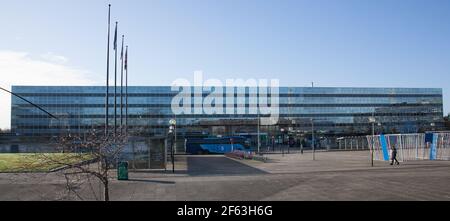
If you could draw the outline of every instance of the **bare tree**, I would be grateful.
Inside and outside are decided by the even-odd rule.
[[[104,131],[92,130],[82,135],[76,134],[70,134],[61,136],[55,146],[55,151],[58,154],[38,153],[35,155],[39,163],[33,163],[33,165],[27,165],[28,169],[35,167],[41,167],[55,168],[63,174],[66,182],[65,188],[68,194],[74,194],[79,199],[83,200],[82,194],[78,192],[81,186],[86,185],[93,191],[92,181],[95,179],[101,183],[103,191],[103,200],[110,201],[110,173],[114,166],[118,162],[121,153],[127,143],[128,139],[125,133],[119,133],[124,130],[119,129],[116,136],[105,137]],[[98,199],[93,190],[96,199]]]

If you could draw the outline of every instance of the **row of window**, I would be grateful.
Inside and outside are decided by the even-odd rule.
[[[278,107],[441,107],[443,104],[427,104],[409,103],[387,104],[360,103],[355,103],[353,104],[279,104]],[[39,104],[40,107],[61,108],[100,108],[105,107],[105,104]],[[137,108],[160,107],[167,107],[167,108],[171,107],[171,104],[128,104],[128,108]],[[244,105],[238,105],[241,107],[256,107],[261,105],[254,104],[250,105],[249,103]],[[29,107],[34,107],[33,105],[27,104],[21,104],[18,106],[26,108]],[[109,104],[109,108],[114,108],[114,104]],[[197,105],[191,104],[191,108],[195,106],[201,107],[201,105]],[[223,104],[224,109],[228,104]],[[235,103],[234,106],[236,108],[239,106]],[[117,108],[120,108],[120,104],[117,104]]]
[[[357,97],[320,97],[314,98],[302,97],[284,98],[279,98],[277,103],[282,104],[355,104],[359,103],[366,104],[442,104],[443,100],[442,97],[436,98],[410,97],[397,97],[393,98],[385,97],[373,97],[369,98]],[[101,105],[105,104],[105,97],[31,97],[27,100],[39,105],[51,105],[56,104],[60,105],[71,104],[88,104]],[[171,104],[173,100],[171,97],[134,97],[128,99],[128,104],[150,104],[154,105],[165,104]],[[229,102],[228,98],[222,101],[229,104],[254,104],[258,103],[258,98],[236,98]],[[29,104],[24,101],[13,96],[12,101],[13,106],[16,105]],[[190,100],[191,104],[204,104],[202,99],[197,100],[191,97]],[[109,102],[110,106],[114,104],[114,98],[110,98]],[[117,100],[117,104],[118,106],[121,102],[120,96]],[[185,104],[189,99],[182,99]],[[127,101],[122,100],[124,105]],[[268,101],[270,104],[271,100],[269,97]]]
[[[350,114],[346,113],[333,113],[329,114],[280,114],[279,117],[344,117],[348,116],[353,117],[361,117],[366,116],[368,117],[373,115],[372,113],[354,113]],[[224,114],[184,114],[182,115],[177,115],[177,118],[237,118],[256,118],[259,116],[255,114],[236,115]],[[374,117],[375,116],[425,116],[429,115],[438,116],[442,116],[442,113],[427,113],[423,112],[421,113],[374,113]],[[144,114],[142,115],[129,115],[128,118],[171,118],[175,115],[153,114]],[[104,118],[105,115],[98,114],[96,115],[57,115],[57,117],[66,118]],[[17,118],[49,118],[49,115],[16,115]],[[271,115],[265,115],[261,114],[260,117],[268,117]],[[110,115],[110,117],[114,117],[114,115]]]
[[[442,94],[279,94],[278,97],[442,97]],[[105,93],[18,93],[18,95],[25,97],[105,97]],[[127,97],[173,97],[179,94],[177,93],[129,93]],[[234,94],[234,97],[249,97],[249,94]],[[203,93],[201,96],[206,97],[211,93]],[[197,96],[198,94],[191,93],[191,97]],[[110,93],[109,96],[114,97],[114,93]],[[120,92],[115,96],[120,97]],[[252,97],[256,97],[256,94],[252,94]],[[220,95],[225,98],[226,94]],[[127,95],[123,94],[124,98]]]
[[[55,125],[51,126],[17,126],[17,129],[55,129],[66,130],[71,129],[69,130],[88,129],[104,129],[104,125],[91,126],[93,125],[76,125],[66,126]],[[313,126],[320,127],[364,127],[371,126],[371,123],[343,123],[315,122]],[[157,125],[139,126],[135,126],[131,125],[127,128],[140,128],[167,129],[167,125]],[[385,126],[402,126],[406,125],[411,126],[410,122],[387,122],[382,124]],[[281,124],[285,126],[306,127],[310,127],[313,125],[305,123],[300,124],[294,124],[296,125],[288,124]],[[188,128],[188,129],[192,128],[192,125],[178,125],[177,127],[178,129],[183,128]],[[422,124],[418,123],[413,123],[412,125],[430,126],[426,123]],[[440,124],[436,124],[435,126],[440,126]],[[278,127],[281,125],[277,125],[274,127]],[[209,123],[208,126],[212,126]],[[200,126],[199,124],[195,126]],[[222,126],[224,125],[219,125]]]

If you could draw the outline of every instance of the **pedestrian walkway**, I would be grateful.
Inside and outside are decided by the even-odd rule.
[[[259,161],[230,159],[223,156],[177,156],[176,164],[186,170],[174,175],[168,171],[155,173],[150,171],[129,172],[130,181],[119,181],[115,179],[115,170],[111,174],[111,200],[211,200],[215,201],[226,200],[236,201],[245,200],[450,200],[450,177],[448,173],[450,166],[450,161],[409,161],[397,166],[390,166],[388,162],[377,161],[372,168],[369,163],[368,151],[348,152],[316,152],[316,160],[312,161],[312,153],[283,155],[279,154],[269,154],[270,162],[264,163]],[[0,200],[41,200],[70,199],[74,198],[64,198],[65,188],[64,177],[57,173],[48,174],[0,174]],[[96,200],[91,192],[101,193],[100,185],[94,182],[89,185],[80,186],[79,193],[87,200]]]

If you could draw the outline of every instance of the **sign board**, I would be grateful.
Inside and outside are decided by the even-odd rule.
[[[166,158],[165,149],[165,140],[163,139],[150,139],[148,142],[149,149],[150,149],[149,154],[150,168],[148,169],[165,169]]]

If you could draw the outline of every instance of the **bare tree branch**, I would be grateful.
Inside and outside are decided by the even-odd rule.
[[[123,150],[128,141],[127,134],[119,132],[116,136],[105,137],[103,131],[91,130],[82,137],[76,135],[70,134],[60,137],[56,143],[55,152],[59,154],[38,153],[33,157],[37,158],[39,163],[34,162],[26,165],[24,169],[32,170],[39,167],[50,168],[50,167],[57,168],[62,171],[66,183],[65,187],[68,197],[73,193],[77,199],[82,200],[86,199],[79,191],[84,184],[92,192],[95,199],[98,200],[98,198],[93,187],[91,178],[93,177],[102,184],[103,190],[103,200],[109,201],[109,175],[110,171],[118,161]]]

